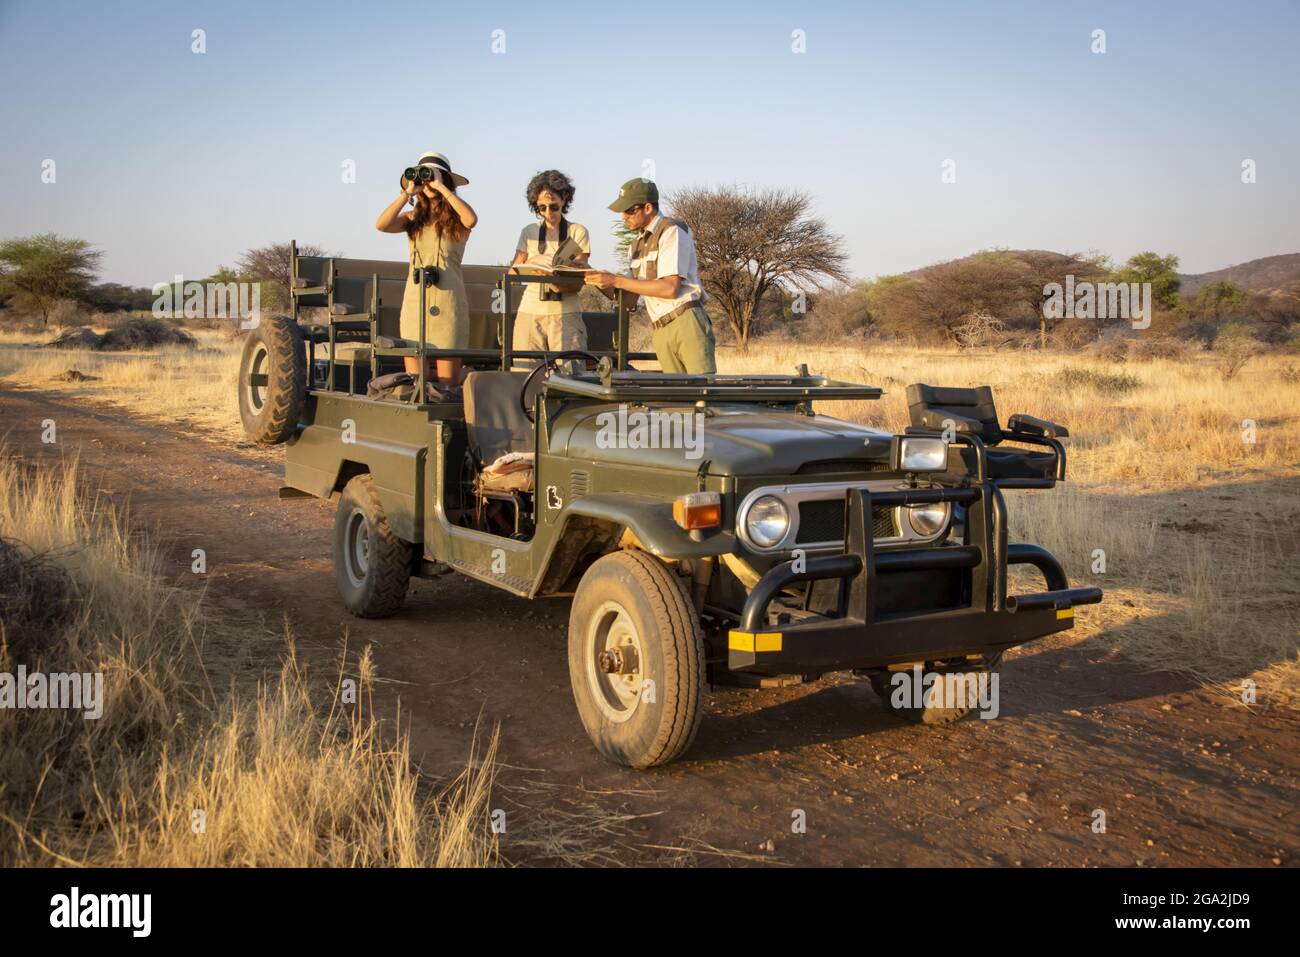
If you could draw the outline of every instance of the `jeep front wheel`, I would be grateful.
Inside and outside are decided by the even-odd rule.
[[[342,493],[337,509],[334,530],[333,554],[337,585],[346,607],[357,617],[376,618],[393,615],[402,605],[408,589],[412,562],[412,545],[396,536],[390,526],[370,476],[362,474],[350,480]]]
[[[568,638],[570,678],[575,702],[584,727],[597,750],[609,760],[633,768],[646,768],[671,761],[687,751],[701,722],[705,684],[704,641],[694,607],[680,578],[664,563],[644,552],[624,551],[599,558],[581,579],[572,604]]]

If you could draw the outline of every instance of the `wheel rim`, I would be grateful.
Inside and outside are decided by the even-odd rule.
[[[369,561],[369,527],[364,515],[359,511],[354,511],[349,517],[346,528],[344,546],[344,563],[346,572],[353,586],[359,588],[364,585],[368,573]]]
[[[249,366],[246,387],[249,405],[254,411],[259,411],[264,407],[268,384],[269,352],[264,344],[258,343]]]
[[[605,718],[616,723],[626,722],[633,717],[639,707],[646,668],[643,645],[631,617],[623,606],[614,601],[606,601],[596,611],[588,627],[584,644],[587,678],[592,697]],[[622,667],[612,674],[602,663],[602,653],[616,654]]]

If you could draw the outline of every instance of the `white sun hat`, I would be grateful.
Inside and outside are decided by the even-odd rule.
[[[441,153],[434,151],[426,151],[421,156],[417,165],[422,166],[430,166],[439,168],[446,172],[457,186],[463,186],[469,183],[467,178],[453,171],[449,160]]]

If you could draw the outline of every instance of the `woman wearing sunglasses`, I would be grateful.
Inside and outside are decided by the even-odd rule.
[[[401,176],[402,193],[381,214],[375,225],[381,232],[406,233],[411,265],[400,314],[400,337],[418,344],[422,318],[427,345],[443,349],[463,349],[469,346],[470,317],[469,304],[462,273],[463,256],[469,233],[478,221],[475,211],[455,192],[457,187],[469,184],[465,177],[453,172],[447,159],[441,153],[427,152],[418,160],[417,170],[428,170],[417,183]],[[437,379],[447,387],[461,384],[465,372],[460,358],[437,360]],[[420,289],[416,276],[424,277],[426,315],[420,315]],[[415,373],[420,369],[416,357],[404,357],[406,372]],[[415,206],[410,212],[402,212],[408,201]]]
[[[576,191],[569,178],[558,170],[546,170],[535,175],[527,186],[526,197],[529,207],[540,219],[524,228],[520,234],[512,267],[553,257],[555,262],[586,267],[590,254],[589,236],[585,226],[567,221],[566,215]],[[581,315],[580,286],[528,283],[515,317],[512,350],[552,352],[586,349],[586,330]]]

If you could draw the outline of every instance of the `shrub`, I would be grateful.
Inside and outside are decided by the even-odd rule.
[[[1130,358],[1137,361],[1150,361],[1160,359],[1186,359],[1193,348],[1186,342],[1170,338],[1142,336],[1131,341],[1128,352]]]
[[[1115,365],[1124,364],[1128,359],[1131,339],[1113,338],[1108,340],[1099,339],[1094,342],[1090,351],[1098,360]]]
[[[1082,319],[1067,319],[1059,323],[1052,331],[1050,335],[1050,341],[1053,346],[1068,350],[1080,350],[1097,341],[1100,331],[1100,325],[1096,320]]]
[[[1098,394],[1112,396],[1123,395],[1141,386],[1143,381],[1130,373],[1108,373],[1082,367],[1068,367],[1058,372],[1054,377],[1057,384],[1064,389],[1069,390],[1090,389]]]

